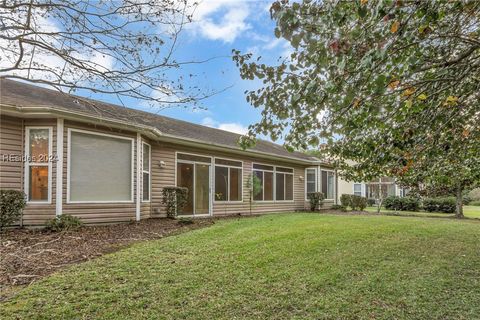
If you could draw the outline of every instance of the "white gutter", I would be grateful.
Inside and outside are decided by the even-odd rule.
[[[11,113],[22,115],[31,115],[60,116],[67,120],[83,121],[91,123],[104,124],[109,124],[115,127],[130,130],[140,131],[143,134],[160,141],[169,142],[187,146],[200,147],[212,150],[221,151],[227,150],[232,153],[255,156],[273,160],[282,160],[290,163],[294,163],[308,165],[329,164],[318,160],[305,160],[292,157],[282,156],[255,150],[243,150],[226,145],[221,144],[209,143],[201,140],[191,139],[166,134],[154,127],[138,124],[133,124],[129,122],[120,120],[114,120],[106,118],[95,117],[89,114],[79,112],[69,111],[48,106],[25,107],[0,104],[0,106],[8,108]]]

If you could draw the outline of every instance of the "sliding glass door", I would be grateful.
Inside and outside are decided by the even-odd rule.
[[[211,169],[210,158],[185,154],[177,154],[177,186],[186,188],[189,190],[187,203],[184,208],[182,213],[178,213],[181,215],[206,215],[210,214],[211,200],[211,190],[210,185]]]

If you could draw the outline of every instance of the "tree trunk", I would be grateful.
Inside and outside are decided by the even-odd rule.
[[[462,187],[459,186],[457,189],[456,194],[456,210],[455,214],[457,218],[464,218],[463,211],[463,191]]]

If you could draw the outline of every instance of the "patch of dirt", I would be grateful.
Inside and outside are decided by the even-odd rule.
[[[116,251],[136,242],[161,238],[195,229],[211,226],[218,218],[196,219],[189,223],[179,220],[157,218],[144,220],[136,223],[83,227],[75,231],[51,232],[40,229],[12,229],[0,234],[0,301],[4,300],[15,291],[15,287],[27,285],[41,278],[51,274],[67,266],[99,257],[104,254]]]

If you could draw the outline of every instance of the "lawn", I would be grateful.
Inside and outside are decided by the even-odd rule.
[[[167,238],[139,243],[128,248],[70,268],[34,283],[0,306],[0,319],[62,318],[111,319],[314,319],[468,319],[477,318],[480,312],[480,222],[473,220],[434,219],[413,217],[332,215],[321,214],[295,213],[268,215],[255,218],[221,221],[210,227]]]
[[[454,214],[434,213],[427,212],[423,211],[414,212],[406,211],[399,211],[396,213],[403,215],[425,216],[446,217],[454,217]],[[467,218],[473,218],[480,219],[480,206],[464,206],[464,216]],[[384,213],[393,214],[396,212],[393,210],[388,210],[384,208],[382,208],[381,212]],[[377,208],[375,207],[368,207],[367,206],[366,211],[373,212],[377,212]]]

